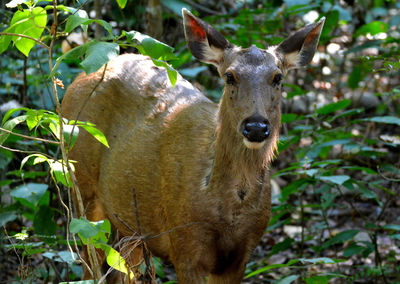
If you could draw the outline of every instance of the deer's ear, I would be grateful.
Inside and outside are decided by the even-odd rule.
[[[279,44],[276,50],[280,58],[282,58],[283,64],[287,69],[296,68],[305,66],[310,63],[314,55],[317,48],[321,32],[325,21],[325,16],[316,23],[308,25],[293,34]]]
[[[192,14],[187,10],[183,7],[182,11],[185,36],[189,49],[193,55],[199,60],[206,63],[210,63],[218,66],[221,61],[225,49],[230,47],[231,45],[224,37],[223,35],[216,30],[210,25],[199,19]]]

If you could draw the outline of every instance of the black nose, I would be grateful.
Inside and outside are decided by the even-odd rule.
[[[244,121],[244,127],[242,133],[250,142],[263,142],[270,134],[269,124],[267,120],[264,118],[260,116],[254,116],[250,117]]]

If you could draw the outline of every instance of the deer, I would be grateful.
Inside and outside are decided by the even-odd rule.
[[[131,228],[138,230],[132,191],[134,187],[142,235],[159,237],[149,238],[148,245],[152,254],[173,263],[179,283],[241,283],[247,262],[266,230],[271,213],[270,165],[276,154],[281,121],[280,105],[283,79],[290,69],[305,67],[311,62],[317,48],[325,18],[304,27],[291,35],[277,45],[262,49],[254,45],[244,48],[231,44],[218,30],[183,8],[183,26],[188,48],[194,57],[201,62],[214,65],[225,84],[219,104],[214,103],[190,83],[179,75],[175,87],[170,84],[165,68],[154,65],[150,58],[139,54],[121,54],[93,74],[80,74],[69,87],[63,99],[61,110],[63,117],[75,120],[80,113],[79,120],[94,123],[106,136],[110,147],[106,148],[85,132],[81,132],[69,155],[76,162],[75,170],[87,218],[92,221],[108,219],[119,236],[132,236]]]

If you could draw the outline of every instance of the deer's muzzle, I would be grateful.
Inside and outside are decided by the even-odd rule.
[[[252,148],[260,148],[264,144],[265,140],[269,137],[270,133],[270,129],[268,120],[263,117],[259,115],[255,115],[250,117],[245,120],[242,125],[242,134],[244,137],[244,141],[247,147]]]

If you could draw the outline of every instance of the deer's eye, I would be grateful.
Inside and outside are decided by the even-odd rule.
[[[226,83],[232,85],[234,85],[236,82],[236,80],[234,76],[231,72],[228,72],[224,74],[224,75],[226,79]]]
[[[275,74],[272,81],[272,85],[275,87],[279,87],[282,82],[283,78],[283,75],[280,73],[276,73],[278,74]]]

